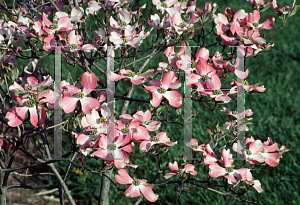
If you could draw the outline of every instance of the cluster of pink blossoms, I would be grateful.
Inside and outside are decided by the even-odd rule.
[[[235,169],[233,164],[234,160],[232,154],[230,154],[230,149],[222,149],[221,156],[216,154],[210,146],[212,142],[211,140],[209,144],[204,144],[198,145],[198,141],[193,138],[186,144],[194,153],[202,153],[204,157],[204,164],[209,166],[209,176],[215,178],[222,176],[226,178],[229,184],[235,185],[238,183],[237,179],[251,186],[259,192],[263,192],[262,187],[261,189],[259,180],[253,180],[252,178],[251,169],[245,168]],[[278,144],[272,142],[271,138],[268,137],[268,140],[263,143],[259,140],[256,140],[252,137],[246,139],[246,143],[247,149],[243,149],[241,150],[245,160],[250,164],[263,163],[271,167],[275,167],[278,166],[280,158],[282,158],[282,153],[290,150],[283,145],[279,150],[278,148]],[[237,146],[242,146],[238,140],[237,143],[233,143],[233,151],[238,152]]]

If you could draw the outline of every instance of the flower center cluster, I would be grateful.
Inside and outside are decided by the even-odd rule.
[[[31,90],[35,87],[32,85],[28,85],[27,89],[30,90]]]
[[[197,145],[193,145],[192,148],[194,149],[198,149],[200,147]]]
[[[161,6],[162,7],[166,9],[167,7],[168,9],[168,5],[166,3],[162,3]]]
[[[62,44],[66,44],[68,42],[64,39],[60,40]]]
[[[216,90],[212,93],[214,93],[214,95],[221,95],[222,93],[222,91],[220,90]]]
[[[249,35],[245,38],[248,40],[253,40],[253,37],[250,35]]]
[[[128,24],[124,21],[123,20],[120,24],[121,27],[126,27],[127,25]]]
[[[84,93],[82,92],[80,92],[76,94],[76,97],[82,99],[84,98]]]
[[[26,102],[26,106],[29,107],[34,107],[34,102],[31,100],[29,100]]]
[[[193,60],[192,61],[191,66],[192,68],[196,68],[197,63]]]
[[[151,140],[153,142],[159,142],[160,141],[158,137],[157,136],[153,136]]]
[[[202,81],[207,82],[205,81],[209,78],[208,75],[202,75],[201,78]]]
[[[117,149],[117,145],[113,144],[109,144],[108,146],[108,150],[113,151]]]
[[[172,55],[175,57],[179,57],[178,53],[176,52]]]
[[[141,181],[137,179],[134,179],[133,184],[135,186],[139,186],[141,183]]]
[[[186,27],[186,23],[184,22],[180,24],[179,27],[182,28]]]
[[[124,38],[123,40],[125,44],[129,42],[128,39]]]
[[[180,168],[177,172],[178,175],[179,173],[179,175],[184,171],[181,169]]]
[[[226,172],[228,173],[233,172],[233,166],[229,166],[231,167],[226,167]]]
[[[90,135],[94,136],[98,133],[97,129],[93,129],[90,134]]]
[[[244,81],[244,85],[249,85],[249,84],[245,79]]]
[[[129,77],[133,78],[135,75],[135,73],[133,72],[129,72],[128,74],[128,78]]]
[[[253,22],[253,25],[256,29],[259,25],[259,23],[255,22],[254,24]]]
[[[250,150],[246,150],[246,154],[249,155],[253,154],[252,153]]]
[[[232,114],[235,115],[237,114],[237,111],[232,111]]]
[[[71,50],[74,50],[78,48],[79,47],[75,44],[71,44],[73,45],[70,45]]]
[[[128,134],[129,130],[129,128],[125,128],[123,129],[122,130],[123,135],[124,134]]]
[[[104,123],[106,120],[106,118],[105,117],[101,117],[99,120],[100,123]]]
[[[242,38],[238,36],[237,39],[239,41],[243,41],[243,39]]]
[[[172,66],[168,66],[167,70],[168,68],[168,71],[173,71],[173,67]]]
[[[159,94],[165,94],[166,92],[167,91],[163,88],[160,88],[157,90]]]
[[[253,186],[254,186],[255,183],[253,181],[249,181],[248,184],[248,185]]]
[[[51,27],[52,30],[58,29],[58,25],[55,23],[53,23]]]

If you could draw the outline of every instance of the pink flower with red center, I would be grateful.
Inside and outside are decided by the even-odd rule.
[[[130,198],[139,197],[141,193],[142,193],[145,198],[149,201],[151,202],[155,202],[157,200],[158,196],[159,195],[154,194],[153,190],[148,186],[147,181],[148,180],[142,179],[135,179],[130,177],[125,169],[121,169],[119,170],[118,171],[116,175],[115,173],[115,178],[117,182],[121,184],[130,185],[128,189],[125,191],[125,195]]]
[[[91,112],[93,108],[97,108],[100,107],[100,103],[94,98],[90,97],[85,97],[90,93],[96,88],[97,84],[97,78],[95,74],[86,72],[82,74],[81,79],[81,83],[83,87],[83,89],[78,88],[77,86],[71,85],[66,85],[67,89],[68,90],[62,91],[64,96],[61,100],[61,105],[65,113],[70,113],[74,111],[77,106],[77,102],[80,101],[81,104],[81,108],[84,113],[87,114]]]
[[[245,174],[247,169],[243,168],[242,168],[238,170],[234,169],[233,163],[232,154],[230,154],[230,150],[229,149],[227,150],[223,149],[222,152],[222,156],[225,168],[222,167],[215,163],[210,164],[209,167],[210,171],[209,172],[209,176],[214,177],[212,178],[217,178],[221,176],[225,177],[228,181],[229,184],[237,185],[237,181],[236,178],[241,179],[242,179]]]
[[[163,176],[167,179],[169,179],[171,177],[176,176],[180,176],[178,177],[184,178],[188,175],[186,174],[197,175],[197,172],[193,169],[195,168],[193,164],[186,164],[183,169],[179,169],[178,166],[178,164],[175,160],[174,163],[169,162],[168,166],[171,171],[176,172],[174,173],[168,173]]]
[[[114,138],[114,140],[108,139],[106,135],[102,135],[98,143],[98,145],[100,149],[92,153],[91,156],[94,156],[106,160],[106,165],[110,166],[114,163],[115,166],[120,169],[120,168],[124,168],[129,162],[129,158],[127,154],[127,152],[132,152],[134,147],[134,146],[133,142],[129,143],[131,139],[129,136],[125,135],[121,135]]]
[[[167,91],[170,87],[171,84],[175,76],[175,72],[171,72],[163,75],[162,80],[158,86],[156,85],[148,86],[142,85],[144,86],[146,90],[148,90],[152,92],[153,99],[150,102],[153,107],[157,107],[160,105],[163,95],[168,100],[170,105],[174,107],[180,107],[182,104],[182,100],[183,98],[181,94],[176,90],[171,91]]]

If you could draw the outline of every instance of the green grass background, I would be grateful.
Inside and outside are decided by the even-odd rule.
[[[278,167],[253,172],[253,177],[261,182],[261,187],[265,191],[259,194],[252,190],[249,196],[249,200],[254,200],[261,204],[300,204],[299,191],[299,168],[300,152],[298,147],[300,143],[299,134],[300,130],[299,121],[299,111],[298,106],[300,102],[299,81],[300,70],[299,65],[300,46],[299,41],[299,27],[300,15],[296,14],[285,24],[284,29],[266,42],[275,42],[274,52],[265,53],[254,59],[246,59],[245,66],[250,72],[247,80],[251,85],[260,82],[267,90],[263,93],[258,93],[254,95],[245,95],[245,109],[251,108],[254,113],[252,117],[257,123],[250,125],[250,131],[245,133],[246,137],[252,137],[265,141],[269,137],[280,146],[284,144],[290,151],[285,153]],[[152,190],[159,195],[158,201],[152,204],[240,204],[229,196],[222,196],[197,187],[190,193],[183,192],[182,196],[178,199],[179,187],[178,184],[156,187]],[[85,172],[80,177],[75,174],[76,169],[72,167],[66,181],[76,199],[79,199],[78,204],[95,204],[100,192],[101,176]],[[220,111],[224,106],[231,110],[235,110],[236,102],[230,104],[218,106],[214,112],[209,111],[201,103],[193,103],[193,113],[200,112],[193,121],[193,137],[202,143],[211,140],[206,130],[210,126],[214,127],[219,119],[222,126],[227,118],[226,114]],[[168,162],[172,162],[183,153],[184,141],[184,128],[174,124],[163,122],[161,128],[154,133],[165,131],[172,141],[178,141],[178,145],[161,156],[161,168],[167,167]],[[137,169],[126,168],[132,177],[152,180],[155,174],[151,174],[151,170],[157,170],[157,156],[152,155],[145,159],[136,159],[130,157],[131,163],[140,165]],[[120,192],[111,184],[110,197],[110,204],[134,204],[137,198],[130,199],[124,196],[124,192]],[[235,11],[242,8],[251,13],[251,7],[249,2],[240,0],[215,1],[223,11],[228,4]],[[260,22],[262,22],[271,15],[276,17],[275,28],[271,31],[262,31],[268,36],[280,27],[280,20],[271,9],[263,13]],[[63,68],[69,68],[74,82],[84,73],[78,66],[72,67],[63,62]],[[167,62],[162,53],[153,58],[145,70],[157,68],[160,61]],[[40,61],[41,66],[54,75],[53,65],[48,62],[53,61],[54,55]],[[208,167],[196,167],[198,180],[205,180],[208,176]],[[90,168],[101,169],[101,160],[90,159],[83,165]],[[142,86],[137,86],[133,98],[147,98]],[[121,81],[116,88],[116,94],[124,94],[125,85]],[[67,166],[65,162],[55,163],[62,174]],[[127,113],[133,112],[140,103],[132,102]],[[116,111],[120,112],[123,100],[117,100],[115,106]],[[17,65],[20,69],[27,65],[28,61],[18,60]],[[95,68],[91,68],[102,81],[105,77]],[[292,5],[292,0],[285,0],[283,4],[280,0],[279,6]],[[149,36],[144,42],[144,46],[153,45]],[[63,79],[72,82],[67,72],[63,72]],[[204,8],[205,1],[197,1],[197,7]],[[64,139],[68,149],[70,135],[66,135]],[[152,106],[145,104],[141,108],[144,112]],[[163,175],[168,172],[164,172],[155,183],[164,181]],[[135,155],[143,155],[136,145]],[[92,19],[86,24],[94,29]],[[106,69],[103,61],[98,64],[101,68]],[[215,48],[211,48],[209,54],[214,54]],[[169,120],[174,120],[176,116],[171,114]],[[225,81],[222,87],[228,86],[229,81]],[[136,64],[137,70],[143,61]],[[140,56],[145,56],[151,52],[145,52]],[[140,204],[151,204],[145,200]],[[141,1],[138,6],[144,5],[145,1]],[[206,45],[215,37],[208,39]],[[54,183],[53,179],[49,178],[49,182]],[[147,6],[152,3],[148,0]],[[114,174],[118,170],[114,168]],[[167,112],[165,110],[161,116]],[[79,81],[77,85],[81,86]],[[124,188],[126,186],[118,185]]]

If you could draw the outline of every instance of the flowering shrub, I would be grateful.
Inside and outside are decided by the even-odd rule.
[[[203,10],[198,8],[195,1],[187,1],[168,0],[161,2],[157,0],[151,2],[157,8],[149,10],[146,4],[137,8],[138,1],[112,1],[95,1],[77,0],[40,2],[24,1],[24,7],[9,7],[5,4],[0,4],[10,15],[4,14],[0,22],[1,68],[6,74],[1,76],[1,82],[6,88],[6,92],[1,88],[1,100],[10,104],[8,109],[2,110],[6,117],[0,121],[8,128],[1,127],[0,148],[4,154],[3,161],[10,160],[1,169],[5,174],[2,185],[1,202],[6,201],[7,181],[9,174],[16,169],[11,167],[15,154],[19,150],[43,164],[29,165],[25,168],[48,165],[56,177],[71,204],[75,204],[73,197],[63,179],[54,166],[55,161],[72,155],[70,166],[80,167],[72,162],[76,157],[84,165],[87,160],[103,160],[103,166],[100,171],[88,170],[102,175],[100,204],[108,204],[108,187],[111,182],[121,190],[115,182],[129,186],[124,193],[129,198],[144,196],[151,203],[158,200],[159,193],[155,193],[155,187],[173,183],[181,185],[179,197],[185,188],[183,184],[192,184],[201,188],[208,188],[198,184],[198,167],[208,166],[208,176],[212,178],[225,177],[223,186],[230,191],[225,195],[231,195],[238,201],[249,202],[248,196],[237,198],[233,189],[240,184],[244,191],[236,195],[244,196],[254,189],[259,193],[263,191],[259,180],[253,180],[252,174],[254,165],[278,166],[283,153],[290,150],[283,145],[279,148],[270,138],[264,142],[258,139],[247,138],[244,145],[239,138],[239,134],[250,129],[248,123],[252,118],[244,119],[244,125],[239,124],[240,119],[253,114],[251,108],[238,113],[225,107],[220,111],[227,113],[229,120],[225,122],[226,134],[218,123],[214,130],[208,129],[211,142],[198,145],[199,139],[192,138],[185,143],[193,155],[201,158],[189,160],[185,154],[181,165],[176,161],[168,163],[168,167],[162,170],[160,162],[169,149],[176,149],[177,141],[165,131],[159,130],[162,122],[175,123],[179,122],[160,118],[162,112],[167,106],[168,112],[174,108],[181,115],[180,107],[187,103],[179,89],[184,86],[192,87],[191,100],[195,102],[202,102],[209,110],[215,110],[218,105],[236,101],[239,87],[247,94],[263,93],[266,89],[258,83],[251,85],[245,80],[251,72],[238,70],[242,59],[234,57],[234,52],[224,52],[230,46],[234,46],[246,58],[255,58],[273,47],[275,42],[268,43],[263,32],[274,28],[275,17],[271,16],[261,21],[261,13],[272,6],[277,15],[282,21],[281,30],[287,19],[296,14],[299,8],[295,3],[290,7],[286,6],[280,9],[275,0],[266,3],[262,1],[250,1],[253,11],[247,14],[243,8],[235,12],[229,7],[217,14],[218,5],[207,1]],[[49,56],[59,46],[64,59],[72,66],[79,65],[84,71],[80,78],[82,88],[65,81],[60,82],[60,89],[52,90],[53,77],[39,66],[38,62],[37,51],[47,51]],[[48,130],[68,126],[69,121],[74,121],[71,130],[65,129],[66,133],[71,133],[74,144],[67,154],[51,159]],[[157,156],[159,168],[153,181],[131,177],[127,170],[143,168],[136,164],[130,164],[131,157],[145,158],[152,154]],[[153,50],[138,70],[135,66],[137,53],[145,51],[137,49],[155,30],[157,37],[147,50]],[[35,156],[23,147],[24,140],[39,135],[44,149],[44,157]],[[25,46],[31,50],[32,71],[25,67],[21,77],[14,65],[21,56]],[[98,18],[102,13],[106,17],[95,23],[96,27],[103,26],[94,32],[94,38],[90,39],[87,30],[82,27],[89,18]],[[136,109],[132,114],[127,113],[129,100],[148,103],[153,107],[147,110]],[[167,62],[157,62],[158,68],[151,68],[143,72],[153,55],[162,51]],[[62,123],[56,124],[52,117],[57,107],[72,116]],[[109,86],[113,81],[117,87],[120,80],[130,89],[122,96],[110,91]],[[213,24],[211,32],[216,38],[216,42],[205,46],[205,25]],[[142,87],[151,99],[131,98],[136,85]],[[111,108],[112,98],[125,99],[120,115]],[[243,165],[236,168],[230,148],[234,151],[242,155]],[[228,77],[237,77],[238,81],[232,78],[229,91],[223,91],[224,81]],[[192,39],[200,47],[195,49],[192,56],[188,54],[189,43]],[[214,44],[222,47],[211,57],[209,50]],[[94,60],[103,60],[108,64],[105,72]],[[120,68],[110,70],[110,61],[114,57]],[[99,79],[93,71],[95,66],[106,80]],[[192,114],[180,125],[187,125],[197,114]],[[131,154],[139,149],[147,154],[141,157]],[[26,117],[29,110],[31,128],[28,130]],[[214,103],[214,108],[210,109],[205,102]],[[223,138],[225,143],[224,147],[217,147]],[[134,58],[133,63],[125,64],[128,58]],[[22,107],[12,106],[12,100],[18,103]],[[181,43],[178,53],[174,46]],[[8,87],[8,80],[14,84]],[[114,168],[117,174],[111,175]],[[132,64],[134,68],[125,68]],[[148,10],[147,16],[142,11]],[[165,170],[170,170],[162,177]],[[237,82],[243,78],[243,83]],[[159,183],[160,178],[165,181]]]

